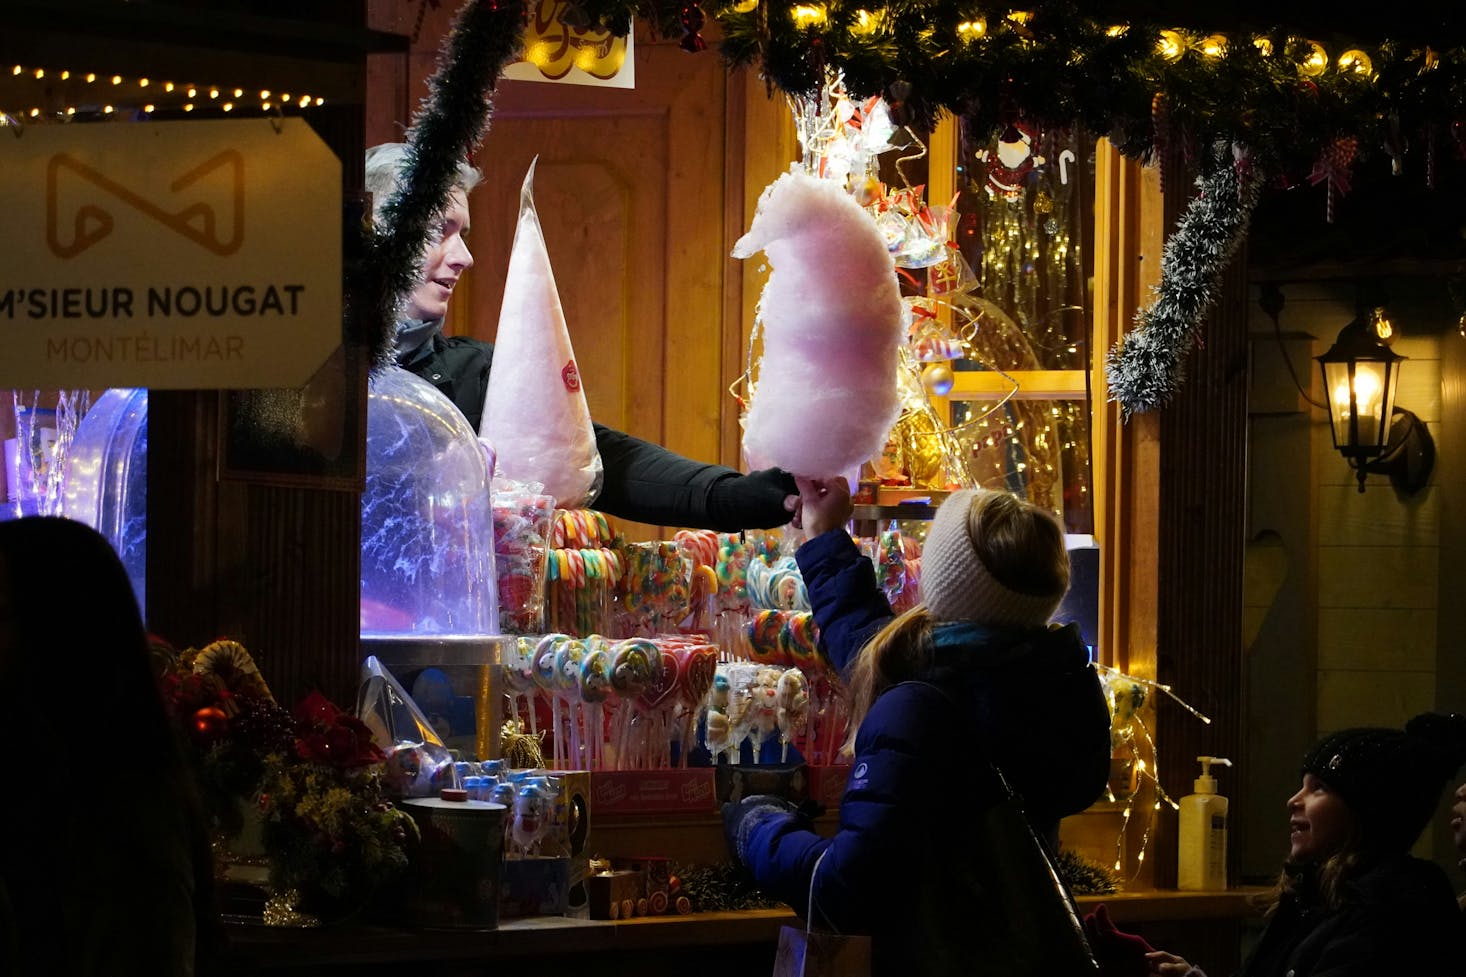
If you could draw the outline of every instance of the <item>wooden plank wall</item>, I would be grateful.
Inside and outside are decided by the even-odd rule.
[[[1246,260],[1245,246],[1234,258],[1223,277],[1220,302],[1199,331],[1202,341],[1188,359],[1186,381],[1170,406],[1160,413],[1161,460],[1157,566],[1156,677],[1213,720],[1205,725],[1173,703],[1158,702],[1156,729],[1160,781],[1173,798],[1190,793],[1199,755],[1239,756],[1240,752],[1242,579],[1246,485],[1247,385],[1248,370]],[[1196,191],[1178,157],[1165,159],[1165,225],[1171,228]],[[1155,885],[1174,887],[1176,866],[1175,817],[1168,814],[1159,819],[1155,841]]]

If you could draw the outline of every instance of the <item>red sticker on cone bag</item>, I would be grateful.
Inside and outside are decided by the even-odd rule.
[[[572,393],[580,390],[580,380],[577,367],[573,359],[568,361],[562,369],[562,380],[566,388]]]

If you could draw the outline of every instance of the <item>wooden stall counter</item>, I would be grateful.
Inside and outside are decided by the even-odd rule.
[[[227,924],[229,945],[226,973],[231,977],[261,977],[411,974],[418,977],[487,977],[520,968],[537,977],[696,973],[700,977],[744,977],[770,973],[780,926],[799,923],[789,908],[712,912],[611,921],[555,917],[533,917],[502,921],[497,930],[480,932],[461,930],[404,930],[384,926],[344,924],[313,929],[285,929],[242,923]]]
[[[700,977],[744,977],[770,973],[780,926],[801,924],[793,911],[784,908],[650,917],[613,921],[550,917],[504,920],[496,931],[414,930],[347,924],[316,929],[281,929],[239,923],[229,925],[231,975],[395,975],[409,971],[417,977],[487,977],[525,966],[537,977],[662,973],[696,973]],[[1253,904],[1260,889],[1236,889],[1223,892],[1132,891],[1078,898],[1085,913],[1103,901],[1120,928],[1143,934],[1156,947],[1179,952],[1221,974],[1236,968],[1242,927],[1257,915]]]

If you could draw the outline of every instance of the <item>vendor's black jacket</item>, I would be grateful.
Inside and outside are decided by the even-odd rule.
[[[603,488],[589,506],[615,516],[649,524],[733,531],[748,528],[771,528],[787,523],[791,515],[783,506],[785,496],[797,491],[789,475],[771,470],[745,475],[725,466],[692,461],[662,447],[596,423],[593,428],[604,471]],[[468,337],[438,334],[421,348],[399,358],[400,365],[433,384],[457,406],[475,430],[479,429],[494,348],[491,344]]]

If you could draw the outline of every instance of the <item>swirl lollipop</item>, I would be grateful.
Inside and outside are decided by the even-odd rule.
[[[653,641],[643,638],[629,638],[612,645],[612,686],[619,696],[628,700],[633,699],[642,693],[660,669],[660,651]]]
[[[587,650],[580,666],[579,687],[583,723],[586,733],[585,737],[590,769],[600,769],[604,730],[603,704],[612,692],[612,659],[609,642],[599,636],[594,636],[587,644]]]
[[[702,645],[680,648],[673,652],[678,668],[678,707],[683,718],[680,741],[680,764],[685,767],[688,761],[689,748],[693,741],[696,721],[702,704],[712,688],[715,677],[718,651],[712,646]]]
[[[517,719],[520,714],[520,702],[522,697],[524,704],[524,711],[528,713],[528,724],[533,736],[538,737],[534,712],[534,694],[536,687],[534,679],[534,661],[535,641],[529,638],[520,637],[507,647],[503,668],[504,681],[510,692],[511,707]]]
[[[797,668],[790,668],[781,675],[776,686],[776,723],[780,733],[781,747],[781,762],[788,762],[788,745],[805,726],[808,717],[809,703],[808,687],[804,674]]]
[[[780,643],[792,664],[808,675],[816,674],[824,668],[824,661],[818,650],[816,628],[812,614],[808,612],[789,614],[780,632]]]
[[[778,610],[766,609],[757,612],[747,627],[748,632],[750,657],[756,662],[763,665],[788,665],[788,661],[786,652],[782,642],[785,615]]]
[[[532,675],[536,688],[547,696],[551,708],[554,749],[558,757],[559,741],[559,715],[558,700],[555,696],[557,689],[558,672],[557,667],[557,651],[563,643],[571,640],[568,635],[561,633],[551,633],[543,636],[536,645],[533,656]]]
[[[731,696],[731,681],[721,664],[716,672],[708,698],[705,731],[705,745],[712,755],[714,764],[718,763],[718,757],[729,748]]]

